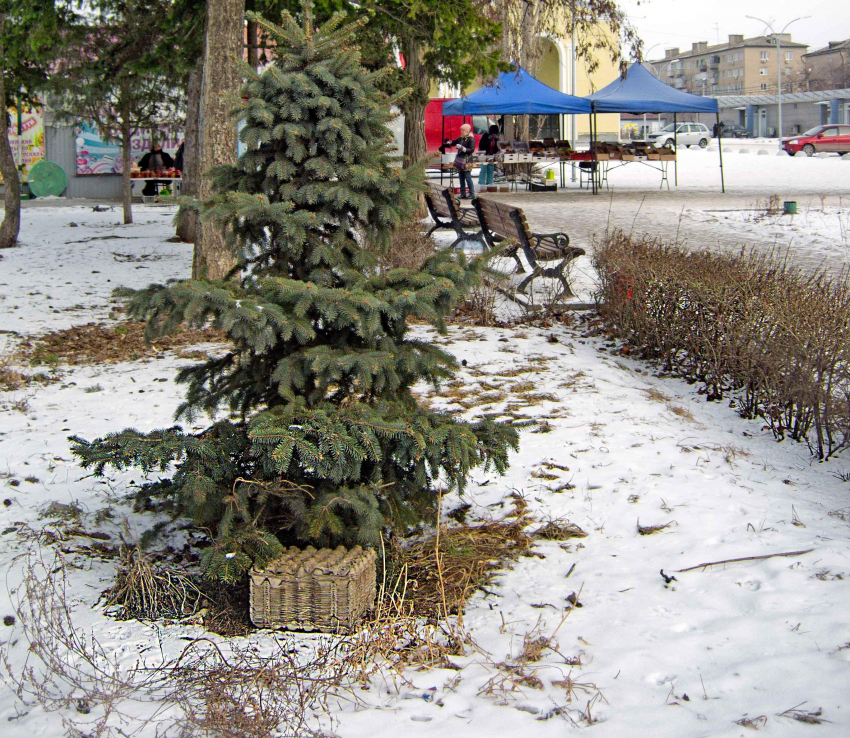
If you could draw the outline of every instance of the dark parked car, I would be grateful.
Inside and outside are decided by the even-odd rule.
[[[748,138],[752,137],[751,132],[743,126],[730,124],[723,124],[723,127],[721,137],[730,138]]]
[[[801,150],[809,157],[818,152],[834,152],[842,156],[850,151],[850,125],[840,125],[833,124],[817,126],[802,134],[782,141],[782,147],[788,154],[793,156]]]

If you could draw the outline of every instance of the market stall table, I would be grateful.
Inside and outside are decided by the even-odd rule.
[[[163,190],[167,187],[170,191],[172,195],[179,195],[182,187],[182,178],[173,176],[157,176],[135,177],[131,177],[131,197],[142,197],[142,191],[148,182],[153,182],[156,189],[156,195],[150,196],[153,197],[159,196]]]

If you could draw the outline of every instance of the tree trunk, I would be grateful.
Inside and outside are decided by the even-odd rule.
[[[426,70],[421,62],[421,50],[419,42],[414,39],[406,43],[406,59],[407,67],[413,86],[413,91],[409,99],[404,102],[405,123],[404,128],[404,166],[410,166],[422,160],[426,156],[425,123],[425,109],[430,92],[430,79]]]
[[[247,55],[247,61],[248,65],[255,69],[259,68],[258,27],[256,23],[252,21],[248,21],[246,25]]]
[[[528,0],[525,11],[522,17],[520,57],[520,65],[535,77],[539,65],[540,53],[537,35],[540,9],[537,0]],[[524,115],[517,118],[516,134],[520,140],[529,140],[531,127],[530,126],[531,121],[529,115]]]
[[[0,105],[0,124],[2,124],[2,135],[0,135],[0,172],[2,176],[5,190],[4,207],[4,217],[0,229],[0,249],[9,248],[16,246],[20,228],[20,212],[21,208],[20,189],[20,182],[8,134],[8,119],[5,105]],[[5,101],[5,87],[4,70],[0,68],[0,101]],[[2,45],[0,45],[0,58],[3,58]]]
[[[130,176],[132,164],[131,149],[131,129],[128,112],[125,109],[122,113],[121,129],[122,149],[122,194],[123,220],[124,224],[133,224],[132,205],[132,181]]]
[[[182,172],[181,192],[183,196],[195,197],[197,193],[199,146],[199,123],[201,84],[203,69],[203,59],[199,59],[194,69],[190,72],[187,90],[187,114],[184,144],[184,168]],[[183,242],[194,243],[197,224],[197,213],[192,209],[182,208],[178,211],[176,234]]]
[[[232,105],[227,96],[237,96],[241,80],[235,61],[241,57],[243,49],[245,0],[207,0],[207,17],[199,127],[200,149],[198,195],[203,202],[212,196],[212,183],[208,173],[215,166],[235,162],[237,154],[237,139],[235,127],[229,114]],[[193,261],[192,278],[199,279],[220,280],[225,278],[237,264],[236,255],[227,244],[221,226],[208,219],[202,219],[197,229]]]
[[[259,40],[259,27],[254,21],[248,20],[245,25],[245,39],[247,55],[246,60],[249,66],[255,69],[259,68],[259,50],[258,46]],[[256,11],[256,0],[245,0],[245,11]],[[276,17],[271,20],[278,20]]]

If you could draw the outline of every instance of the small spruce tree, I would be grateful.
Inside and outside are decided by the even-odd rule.
[[[151,337],[185,324],[219,326],[234,344],[228,354],[182,370],[177,378],[189,387],[176,419],[227,408],[231,413],[198,434],[186,433],[178,426],[145,434],[131,429],[90,442],[73,436],[74,453],[98,475],[108,466],[173,473],[141,490],[143,508],[159,501],[214,532],[215,540],[203,555],[208,574],[230,580],[280,554],[284,543],[301,542],[328,545],[377,542],[386,523],[403,526],[434,505],[436,483],[462,490],[469,469],[481,465],[503,472],[517,440],[516,430],[486,418],[470,424],[420,406],[410,388],[422,379],[435,384],[453,374],[455,359],[431,343],[408,336],[408,319],[425,320],[444,332],[444,319],[480,274],[481,265],[454,254],[437,253],[418,270],[396,269],[380,273],[374,251],[391,247],[393,231],[414,212],[417,192],[424,187],[420,168],[402,169],[392,149],[389,123],[393,102],[375,87],[382,73],[364,71],[353,39],[358,26],[337,15],[319,29],[312,28],[308,3],[303,27],[286,13],[280,26],[249,14],[276,43],[277,63],[260,73],[244,65],[245,82],[236,115],[245,122],[241,135],[248,148],[236,164],[215,171],[216,198],[204,205],[205,216],[219,220],[240,260],[235,274],[225,282],[184,281],[133,293],[130,315],[147,318]]]

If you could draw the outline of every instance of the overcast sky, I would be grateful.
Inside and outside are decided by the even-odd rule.
[[[726,42],[729,34],[744,34],[747,38],[763,34],[764,25],[744,16],[752,15],[773,23],[774,28],[779,31],[794,18],[807,15],[812,17],[794,22],[786,32],[792,34],[793,40],[808,44],[810,51],[826,46],[828,42],[850,38],[850,14],[846,0],[708,0],[620,0],[621,7],[627,12],[645,43],[645,59],[662,58],[664,49],[673,47],[690,48],[694,41],[707,41],[711,44]]]

